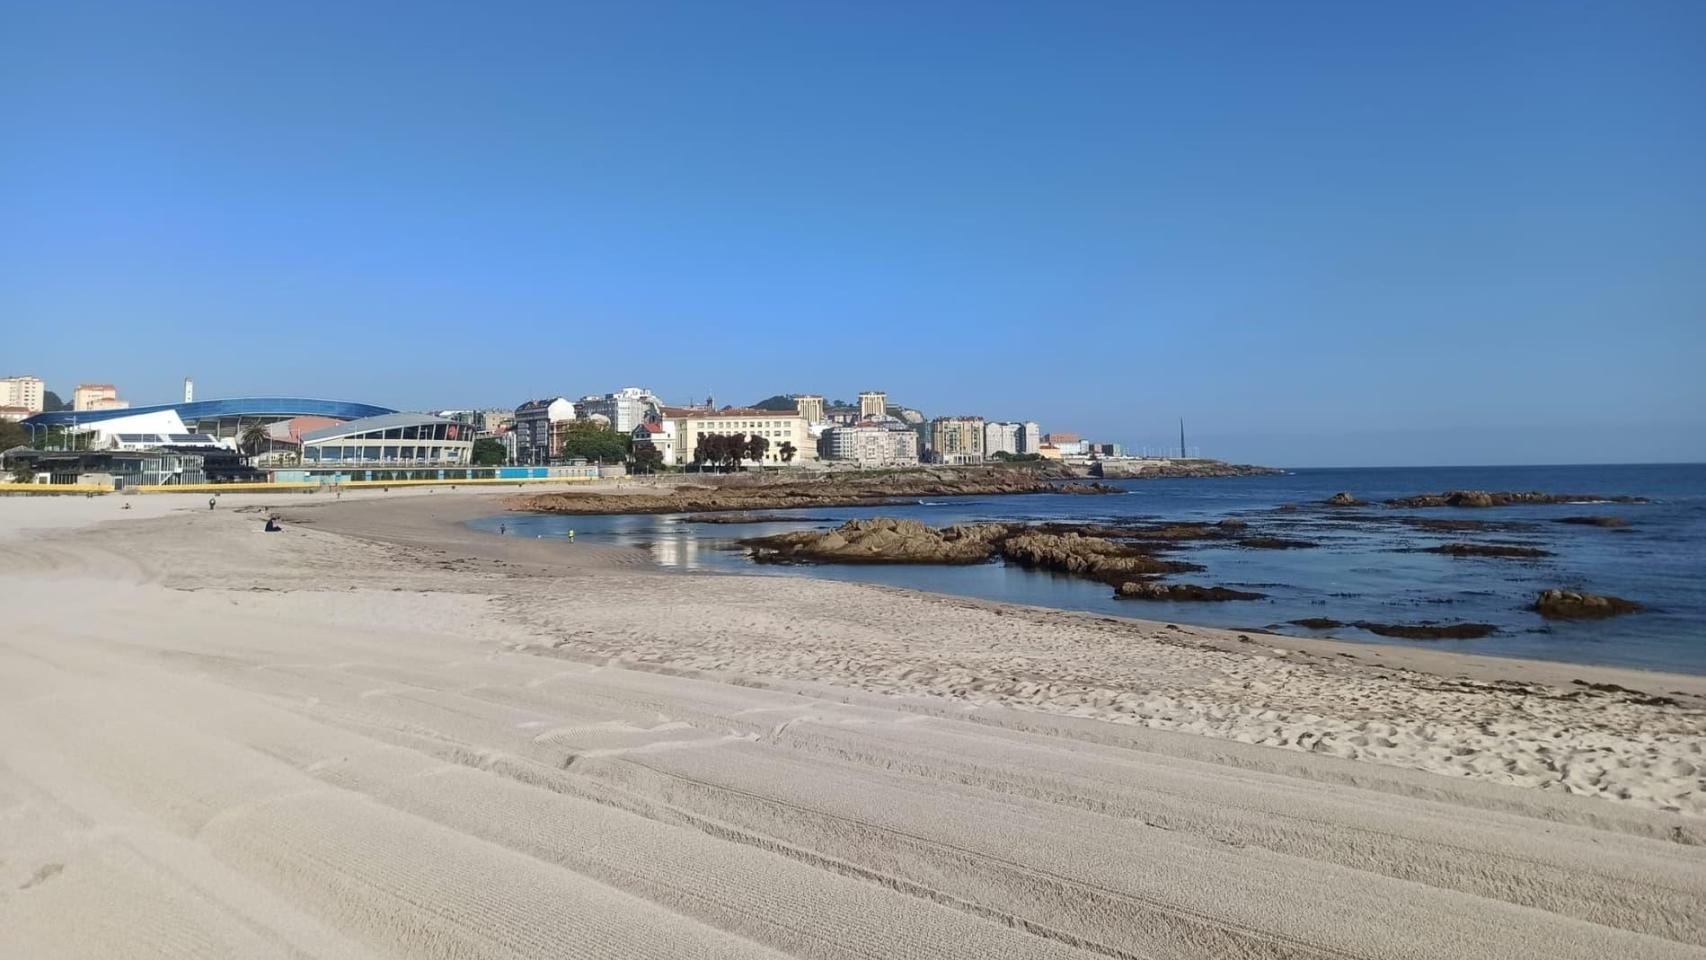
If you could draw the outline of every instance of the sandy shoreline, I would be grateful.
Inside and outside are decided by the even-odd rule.
[[[503,493],[437,493],[343,498],[229,497],[212,513],[175,498],[141,499],[128,517],[99,502],[0,501],[0,586],[16,612],[0,637],[0,956],[1011,956],[1706,957],[1706,682],[1701,678],[1209,630],[999,605],[830,581],[658,572],[636,550],[480,535],[461,521],[499,511]],[[263,504],[287,516],[285,534],[259,533]],[[1675,699],[1662,706],[1593,683]]]

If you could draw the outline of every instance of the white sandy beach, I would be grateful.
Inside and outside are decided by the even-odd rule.
[[[0,957],[1656,957],[1706,956],[1706,679],[1195,629],[969,602],[851,583],[658,572],[634,551],[476,535],[458,521],[500,510],[497,493],[417,492],[305,497],[226,495],[215,512],[189,498],[0,500],[0,935]],[[261,505],[279,506],[286,532],[261,534]]]

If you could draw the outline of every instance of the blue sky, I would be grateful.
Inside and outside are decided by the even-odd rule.
[[[714,392],[721,403],[807,390],[842,397],[873,387],[928,413],[980,413],[1136,444],[1165,444],[1183,415],[1206,454],[1292,465],[1706,459],[1706,3],[1065,3],[23,4],[0,3],[0,372],[35,372],[65,396],[79,380],[115,382],[136,403],[171,399],[188,373],[204,396],[292,392],[414,407],[512,405],[528,396],[648,385],[672,400]]]

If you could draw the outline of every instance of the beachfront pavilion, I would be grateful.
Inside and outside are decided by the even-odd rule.
[[[457,421],[425,414],[390,413],[341,423],[302,434],[302,479],[330,481],[356,480],[456,479],[469,477],[475,428]]]

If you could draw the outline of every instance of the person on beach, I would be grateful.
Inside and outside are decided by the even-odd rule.
[[[575,538],[575,532],[572,528],[566,532],[566,538],[571,542],[573,542]]]
[[[265,532],[281,532],[282,528],[278,522],[276,517],[268,515],[263,528]]]
[[[507,524],[500,523],[499,531],[500,535],[506,535],[507,529]]]
[[[210,496],[208,503],[210,512],[215,509],[216,501],[216,497]]]

